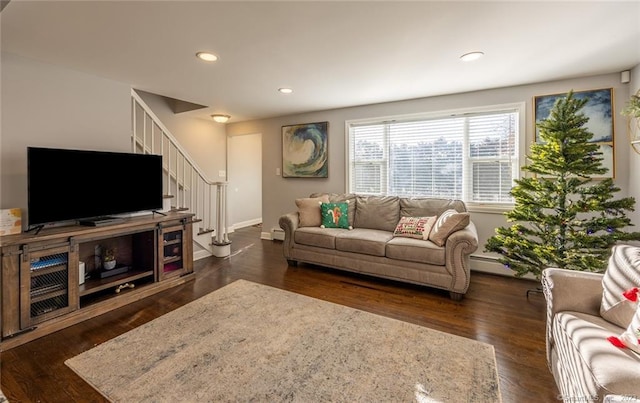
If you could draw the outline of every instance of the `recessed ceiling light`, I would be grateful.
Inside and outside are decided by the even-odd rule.
[[[218,57],[215,55],[211,53],[207,52],[199,52],[195,55],[199,58],[204,61],[211,62],[218,60]]]
[[[484,54],[484,53],[479,51],[476,51],[468,53],[461,55],[460,58],[463,61],[473,61],[478,59],[485,55]]]
[[[284,94],[289,94],[293,92],[294,91],[290,88],[286,88],[282,87],[284,88],[279,88],[278,91]]]

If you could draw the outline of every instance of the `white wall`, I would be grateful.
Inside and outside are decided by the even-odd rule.
[[[629,174],[630,172],[628,185],[629,195],[636,199],[636,211],[630,216],[636,225],[640,225],[640,155],[632,151],[630,153]],[[630,75],[629,92],[626,99],[629,99],[631,95],[640,92],[640,65],[633,67]],[[640,231],[640,228],[635,228],[635,230]],[[640,125],[640,120],[636,123]],[[638,128],[638,132],[640,132],[640,126]]]
[[[566,92],[572,89],[576,91],[605,88],[614,88],[614,120],[615,138],[616,182],[623,190],[616,196],[623,197],[629,194],[629,149],[626,132],[626,122],[618,113],[628,97],[628,84],[620,84],[620,74],[612,74],[482,91],[339,109],[261,120],[227,124],[227,135],[259,132],[263,134],[263,231],[268,235],[272,228],[278,228],[278,218],[283,214],[295,210],[294,198],[306,197],[311,193],[320,191],[341,193],[346,191],[345,146],[345,121],[349,120],[491,105],[520,102],[526,102],[526,123],[525,144],[530,144],[534,138],[533,107],[533,96]],[[275,174],[275,169],[281,166],[281,126],[319,121],[329,121],[329,178],[317,179],[283,178]],[[479,257],[494,257],[482,251],[487,239],[494,234],[495,227],[508,225],[501,213],[472,212],[472,218],[478,227],[480,247],[476,253]],[[509,274],[499,265],[478,259],[471,264],[473,269]],[[640,224],[636,218],[635,225]]]
[[[1,56],[1,92],[0,181],[0,208],[21,207],[25,218],[27,205],[26,150],[28,146],[87,149],[111,151],[131,151],[130,86],[126,84],[31,60],[3,52]],[[60,178],[60,192],[64,192],[66,187],[72,186],[83,168],[78,166],[78,171],[69,173],[68,177]]]
[[[262,222],[262,133],[230,136],[228,140],[228,214],[230,226],[235,229],[257,224]]]

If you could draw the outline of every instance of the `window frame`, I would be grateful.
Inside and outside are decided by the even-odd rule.
[[[518,179],[522,177],[521,163],[525,158],[524,148],[526,136],[526,102],[509,103],[443,110],[409,114],[393,115],[371,118],[345,120],[345,127],[345,180],[347,192],[351,192],[352,186],[351,158],[353,154],[351,138],[351,127],[356,126],[405,122],[419,120],[427,120],[443,118],[467,117],[473,115],[478,115],[503,112],[507,113],[512,112],[517,113],[517,124],[518,131],[515,141],[515,154],[512,169],[513,179]],[[469,211],[500,213],[510,210],[514,206],[513,202],[509,203],[489,202],[476,202],[465,200],[468,196],[470,189],[463,189],[462,198]],[[463,175],[471,175],[473,162],[466,144],[463,148]],[[388,144],[384,148],[383,158],[377,162],[385,173],[381,176],[381,180],[388,180],[388,150]],[[498,161],[500,159],[492,159]]]

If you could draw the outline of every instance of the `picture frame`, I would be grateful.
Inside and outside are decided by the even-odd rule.
[[[615,178],[614,137],[613,100],[613,88],[605,88],[601,89],[578,91],[573,92],[575,98],[580,99],[589,98],[581,111],[590,119],[586,124],[586,128],[593,133],[593,138],[589,141],[599,145],[603,160],[602,163],[609,171],[600,178]],[[541,141],[539,134],[538,123],[548,118],[551,110],[557,99],[566,96],[567,92],[545,95],[535,96],[533,101],[534,115],[534,130],[536,143]]]
[[[319,122],[282,126],[282,178],[328,178],[328,128],[329,124],[326,120],[325,122]]]

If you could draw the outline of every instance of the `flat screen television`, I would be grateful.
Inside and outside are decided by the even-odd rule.
[[[86,223],[106,217],[144,211],[161,210],[163,205],[162,172],[162,157],[158,155],[54,148],[27,147],[28,203],[28,223],[31,228],[47,224],[75,220]]]

